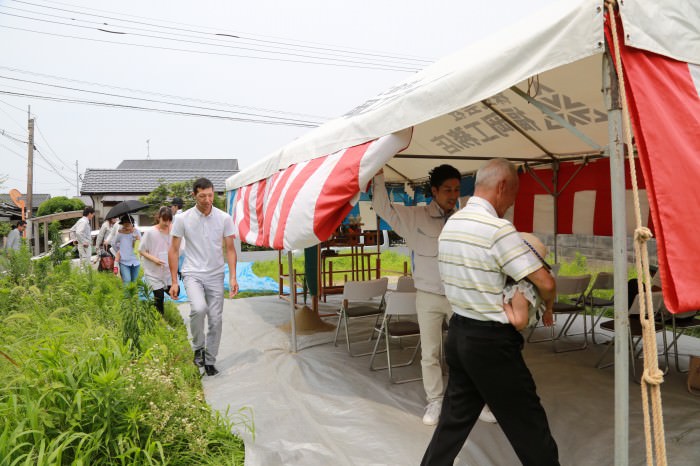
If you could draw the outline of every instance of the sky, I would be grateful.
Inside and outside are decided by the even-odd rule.
[[[494,33],[557,0],[446,1],[366,0],[340,1],[316,0],[239,2],[219,0],[196,1],[0,0],[0,177],[7,178],[0,189],[5,192],[12,188],[27,192],[27,130],[28,106],[36,123],[35,144],[34,193],[76,196],[78,178],[88,168],[115,168],[123,159],[204,158],[236,158],[242,170],[319,124],[344,113],[443,56],[455,52],[471,42]]]

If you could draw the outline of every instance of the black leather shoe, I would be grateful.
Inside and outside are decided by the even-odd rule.
[[[204,368],[207,376],[214,376],[218,374],[219,372],[215,367],[214,365],[205,365]]]
[[[194,351],[194,356],[193,360],[194,364],[198,367],[203,367],[205,364],[205,350],[203,349],[199,349]]]

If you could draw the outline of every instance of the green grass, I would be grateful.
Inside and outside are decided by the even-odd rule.
[[[234,426],[253,431],[252,412],[246,408],[236,408],[226,417],[213,412],[204,400],[199,372],[192,364],[186,329],[176,307],[168,302],[162,319],[149,302],[139,300],[135,288],[123,288],[119,279],[108,273],[80,273],[65,263],[53,265],[49,262],[26,261],[27,248],[19,256],[0,264],[5,273],[0,275],[0,451],[0,464],[62,465],[67,464],[98,465],[189,465],[193,464],[240,465],[244,464],[244,448],[242,440],[231,433]]]

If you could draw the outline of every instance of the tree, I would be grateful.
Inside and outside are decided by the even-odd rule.
[[[161,206],[170,206],[173,197],[179,197],[184,201],[183,209],[187,209],[193,207],[195,203],[192,193],[192,189],[195,179],[191,180],[167,183],[163,179],[159,180],[159,186],[155,188],[152,192],[147,195],[140,198],[140,201],[150,206],[145,213],[156,213]],[[225,209],[225,200],[215,194],[214,201],[214,205],[223,210]]]
[[[85,204],[79,199],[70,199],[64,196],[58,196],[49,199],[40,204],[37,213],[38,216],[42,216],[62,212],[81,211],[85,208]],[[75,223],[75,219],[69,219],[67,220],[61,221],[62,228],[67,228],[71,226]]]

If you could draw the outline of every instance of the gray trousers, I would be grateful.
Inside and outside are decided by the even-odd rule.
[[[190,330],[192,337],[192,346],[194,350],[205,349],[205,364],[211,365],[215,363],[219,348],[222,331],[222,318],[224,294],[224,273],[211,275],[185,274],[183,280],[190,304]],[[205,318],[207,322],[207,329],[205,338]]]

